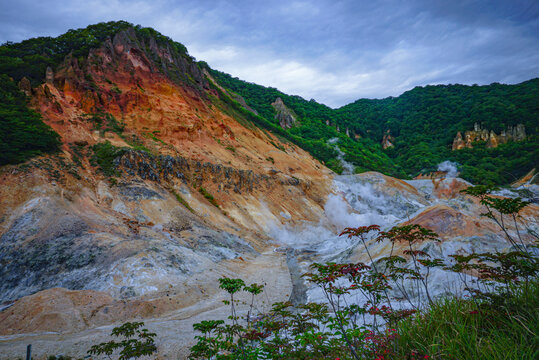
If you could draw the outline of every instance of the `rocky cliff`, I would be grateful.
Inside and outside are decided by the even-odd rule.
[[[279,97],[271,104],[275,111],[275,119],[278,120],[279,124],[283,129],[287,129],[293,127],[296,123],[296,117],[290,109],[286,107],[286,106],[280,97]]]
[[[97,301],[84,305],[110,309],[135,303],[143,309],[105,315],[109,322],[140,316],[153,316],[191,305],[216,290],[208,280],[232,272],[240,272],[244,262],[275,260],[278,267],[283,255],[265,254],[272,241],[267,234],[271,222],[313,220],[323,213],[323,202],[329,191],[330,171],[301,149],[260,130],[232,111],[209,86],[210,80],[189,56],[176,56],[167,44],[151,39],[140,39],[133,29],[127,29],[106,40],[82,59],[68,55],[57,68],[47,68],[44,83],[33,87],[25,77],[19,87],[31,97],[31,104],[63,139],[61,152],[51,156],[38,157],[20,165],[11,165],[0,168],[0,283],[2,308],[19,298],[42,290],[60,287],[76,291],[94,291]],[[44,329],[54,321],[22,326],[15,309],[2,313],[0,335]],[[94,312],[73,323],[60,315],[54,327],[73,331],[104,323]],[[49,292],[45,297],[62,298],[61,305],[87,295],[62,290]]]
[[[514,127],[510,126],[505,130],[501,131],[500,135],[498,135],[492,130],[484,129],[477,123],[476,123],[473,130],[466,131],[463,136],[459,131],[453,141],[452,150],[459,150],[465,148],[473,148],[472,143],[480,141],[487,143],[484,145],[488,148],[494,148],[509,141],[522,141],[526,139],[526,134],[524,124],[519,124]]]
[[[391,136],[389,128],[384,135],[381,143],[383,149],[386,149],[394,146],[392,142],[395,139]]]

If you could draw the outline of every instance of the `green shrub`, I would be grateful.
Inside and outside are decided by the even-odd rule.
[[[7,164],[14,164],[22,162],[30,158],[44,153],[48,153],[58,151],[60,147],[60,136],[44,123],[40,114],[28,108],[26,97],[8,77],[4,75],[0,75],[0,166]]]
[[[125,129],[125,125],[123,122],[119,122],[112,114],[102,112],[98,112],[93,114],[86,114],[85,116],[87,120],[93,123],[94,130],[99,130],[103,133],[110,131],[116,133],[121,136]]]
[[[118,360],[136,359],[140,357],[152,355],[158,350],[154,340],[157,334],[149,332],[146,328],[140,329],[145,324],[142,322],[127,322],[120,326],[113,329],[111,335],[117,337],[123,337],[124,339],[118,342],[113,340],[92,346],[88,352],[89,355],[107,355],[108,359],[114,353],[119,352]]]
[[[191,213],[195,213],[195,211],[190,206],[185,199],[184,200],[182,196],[175,191],[173,190],[171,190],[172,194],[176,197],[177,201],[190,211]]]
[[[200,193],[213,205],[218,208],[219,208],[219,206],[215,199],[205,188],[201,187],[199,187],[199,193]]]
[[[93,153],[91,160],[92,164],[98,165],[105,175],[109,177],[116,176],[117,172],[114,163],[114,159],[124,154],[127,149],[114,146],[108,141],[96,144],[92,147]]]

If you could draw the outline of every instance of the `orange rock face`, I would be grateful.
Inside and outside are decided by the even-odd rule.
[[[67,292],[59,289],[45,290],[3,312],[0,330],[3,334],[49,330],[53,328],[75,330],[138,316],[147,317],[191,305],[200,295],[198,274],[209,269],[222,273],[230,271],[220,265],[239,256],[249,260],[272,247],[266,231],[273,221],[313,221],[319,218],[330,187],[332,173],[303,150],[256,127],[221,100],[195,63],[186,58],[178,59],[156,44],[149,44],[163,59],[156,65],[127,34],[120,34],[100,48],[92,50],[83,63],[69,55],[59,68],[47,72],[47,83],[30,90],[32,106],[42,114],[45,122],[61,135],[63,144],[61,154],[33,159],[22,167],[10,166],[0,171],[0,235],[10,239],[1,250],[9,254],[11,260],[2,270],[18,272],[7,282],[2,281],[0,303],[52,287],[93,288],[103,292]],[[122,163],[115,164],[118,177],[112,184],[98,169],[92,145],[105,142],[132,149],[122,159],[136,163],[136,173]],[[164,158],[184,163],[186,167],[165,177]],[[120,317],[103,316],[103,321],[97,320],[101,310],[89,317],[88,313],[105,305],[112,307]],[[170,288],[183,290],[187,296],[173,300],[159,298]],[[173,65],[184,70],[174,81],[168,71]],[[94,298],[95,302],[85,305],[75,301],[77,296]],[[149,294],[158,294],[151,304],[140,298]],[[24,280],[34,274],[37,280],[26,287]],[[142,173],[149,169],[159,174],[148,178]],[[117,298],[139,298],[125,305]],[[41,303],[49,305],[36,306],[35,313],[24,310]],[[284,220],[283,212],[291,217]]]
[[[113,300],[111,296],[105,293],[88,290],[84,291],[71,291],[60,288],[53,288],[21,299],[15,303],[8,309],[0,312],[0,335],[7,335],[21,333],[31,333],[41,331],[51,331],[82,330],[88,326],[88,319],[101,307],[111,304]]]
[[[498,135],[492,130],[482,129],[478,123],[475,123],[474,130],[466,131],[463,138],[461,131],[457,133],[453,141],[452,149],[453,151],[465,148],[473,148],[472,142],[479,141],[485,142],[485,146],[488,148],[495,148],[500,144],[506,143],[508,141],[521,141],[525,140],[526,136],[525,128],[523,124],[519,124],[514,127],[510,126],[506,129],[501,131],[500,135]]]
[[[409,224],[418,224],[435,232],[443,239],[448,239],[460,236],[480,236],[486,233],[496,233],[497,230],[493,224],[481,220],[475,217],[469,216],[461,212],[451,208],[446,205],[435,205],[428,208],[415,217],[408,221]]]
[[[309,191],[318,202],[327,195],[330,171],[300,148],[291,144],[282,144],[276,137],[255,127],[244,120],[231,116],[225,111],[226,105],[219,100],[207,84],[211,79],[198,80],[198,85],[175,82],[158,70],[157,66],[134,44],[127,40],[131,35],[119,35],[99,49],[92,50],[85,65],[82,69],[76,59],[66,58],[65,65],[57,70],[49,83],[40,87],[33,101],[34,106],[40,110],[48,124],[61,135],[66,155],[73,158],[73,144],[83,142],[89,147],[99,142],[109,141],[116,146],[131,146],[134,142],[154,153],[181,157],[204,163],[219,164],[233,168],[265,175],[269,174],[278,183],[292,177],[303,180],[302,191]],[[278,214],[278,207],[285,207],[290,211],[309,217],[311,212],[296,207],[286,188],[279,186],[268,192],[253,195],[266,197],[269,205]],[[203,179],[197,186],[205,186],[225,208],[232,202],[241,198],[241,194],[219,190],[214,183],[205,183]],[[125,127],[123,134],[100,130],[103,124],[95,124],[94,114],[109,114]],[[154,44],[166,63],[172,61],[167,51]],[[86,177],[93,177],[93,169],[83,168]],[[205,76],[200,73],[190,73],[194,77]],[[280,144],[278,149],[274,144]]]

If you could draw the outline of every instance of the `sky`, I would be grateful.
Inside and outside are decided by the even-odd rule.
[[[262,0],[86,0],[82,1],[52,0],[0,0],[0,43],[7,41],[17,42],[31,37],[60,35],[68,30],[104,21],[123,20],[153,28],[186,46],[190,54],[198,60],[206,61],[211,67],[247,81],[277,88],[286,93],[318,101],[332,107],[339,107],[361,98],[380,98],[398,95],[417,86],[432,84],[488,84],[495,82],[514,84],[539,76],[539,0],[533,0],[405,0],[338,0],[328,1]]]

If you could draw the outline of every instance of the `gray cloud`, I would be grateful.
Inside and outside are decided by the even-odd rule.
[[[216,68],[245,80],[273,87],[336,107],[363,97],[378,97],[395,96],[417,85],[448,83],[485,84],[493,82],[515,83],[539,76],[539,4],[536,0],[486,1],[438,1],[434,0],[412,1],[387,0],[373,1],[300,1],[191,0],[187,1],[157,0],[17,1],[0,0],[3,11],[0,15],[0,41],[17,41],[36,36],[56,36],[71,28],[83,27],[91,23],[121,19],[151,27],[186,45],[192,55]]]

